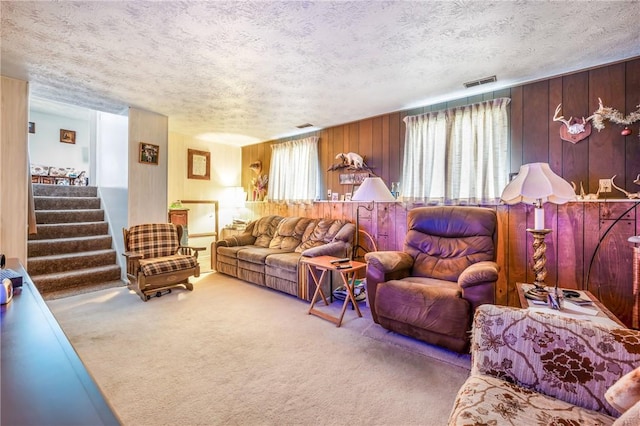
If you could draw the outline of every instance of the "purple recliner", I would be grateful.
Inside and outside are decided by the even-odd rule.
[[[495,283],[498,278],[499,266],[495,263],[497,222],[495,210],[480,207],[438,206],[417,208],[408,212],[408,228],[403,251],[383,251],[367,253],[367,291],[371,310],[374,321],[387,329],[459,352],[467,352],[469,343],[469,332],[474,311],[480,304],[495,304]]]

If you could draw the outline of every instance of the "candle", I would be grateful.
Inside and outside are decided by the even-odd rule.
[[[535,230],[539,230],[544,229],[544,210],[542,207],[538,208],[536,207],[534,210],[534,228]]]

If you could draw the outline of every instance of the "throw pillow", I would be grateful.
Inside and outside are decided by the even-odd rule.
[[[636,426],[640,424],[640,402],[638,402],[622,414],[613,424],[613,426]]]
[[[640,401],[640,366],[623,376],[606,391],[605,396],[610,405],[621,413],[623,413]]]

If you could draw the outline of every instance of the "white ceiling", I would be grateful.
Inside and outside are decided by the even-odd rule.
[[[49,2],[1,1],[1,72],[6,76],[28,80],[33,96],[112,113],[124,113],[129,105],[169,116],[169,130],[222,143],[249,144],[302,132],[295,127],[307,122],[321,128],[404,109],[468,96],[640,55],[640,2],[636,1],[459,1],[160,1],[109,1]],[[499,82],[465,90],[462,83],[496,74]]]

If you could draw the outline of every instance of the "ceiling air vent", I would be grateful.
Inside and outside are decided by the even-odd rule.
[[[302,124],[297,126],[296,127],[300,129],[311,127],[313,127],[313,125],[309,123],[304,123],[306,124]]]
[[[470,88],[472,87],[495,82],[497,81],[496,75],[492,76],[473,81],[464,83],[465,88]]]

